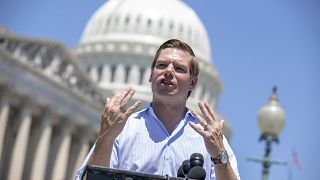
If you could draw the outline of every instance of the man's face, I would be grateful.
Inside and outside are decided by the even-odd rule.
[[[152,91],[155,97],[165,100],[167,98],[172,99],[172,97],[180,97],[186,100],[189,91],[192,91],[195,86],[197,82],[197,77],[191,78],[190,73],[190,69],[189,65],[191,61],[192,57],[188,52],[184,51],[174,48],[167,48],[162,50],[155,64],[155,66],[151,73],[150,79],[149,80],[152,84]]]

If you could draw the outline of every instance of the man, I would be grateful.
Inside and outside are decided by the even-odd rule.
[[[223,120],[219,120],[217,116],[210,106],[205,102],[199,102],[199,107],[203,115],[193,110],[189,110],[186,106],[187,100],[191,92],[195,87],[198,81],[199,67],[198,63],[191,47],[185,43],[175,39],[171,39],[162,44],[158,49],[151,67],[151,72],[149,80],[151,84],[153,96],[151,104],[146,108],[141,111],[134,113],[140,104],[139,100],[127,109],[127,105],[134,93],[134,89],[130,87],[111,98],[107,98],[102,116],[101,128],[96,141],[95,145],[91,150],[82,167],[76,175],[79,180],[86,164],[93,165],[116,168],[139,172],[172,176],[176,176],[179,166],[194,153],[201,153],[204,157],[204,168],[206,172],[206,179],[229,180],[240,179],[237,167],[236,159],[227,141],[222,133],[223,124]]]

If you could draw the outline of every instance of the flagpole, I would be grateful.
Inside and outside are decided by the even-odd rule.
[[[288,168],[288,180],[292,180],[292,167],[289,163]]]

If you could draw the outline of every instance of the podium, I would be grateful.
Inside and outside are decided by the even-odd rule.
[[[171,177],[167,176],[150,174],[144,173],[135,172],[110,168],[95,166],[89,166],[89,164],[86,168],[86,171],[82,179],[83,180],[185,180],[185,178]]]

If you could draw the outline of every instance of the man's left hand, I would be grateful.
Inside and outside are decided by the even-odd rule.
[[[223,132],[222,134],[223,124],[224,120],[220,120],[217,115],[209,105],[207,102],[199,102],[198,105],[203,115],[203,118],[200,114],[195,111],[192,111],[192,114],[196,117],[200,124],[201,125],[198,125],[192,122],[189,122],[189,125],[197,132],[203,137],[207,151],[213,157],[218,157],[220,153],[225,151],[223,143]]]

